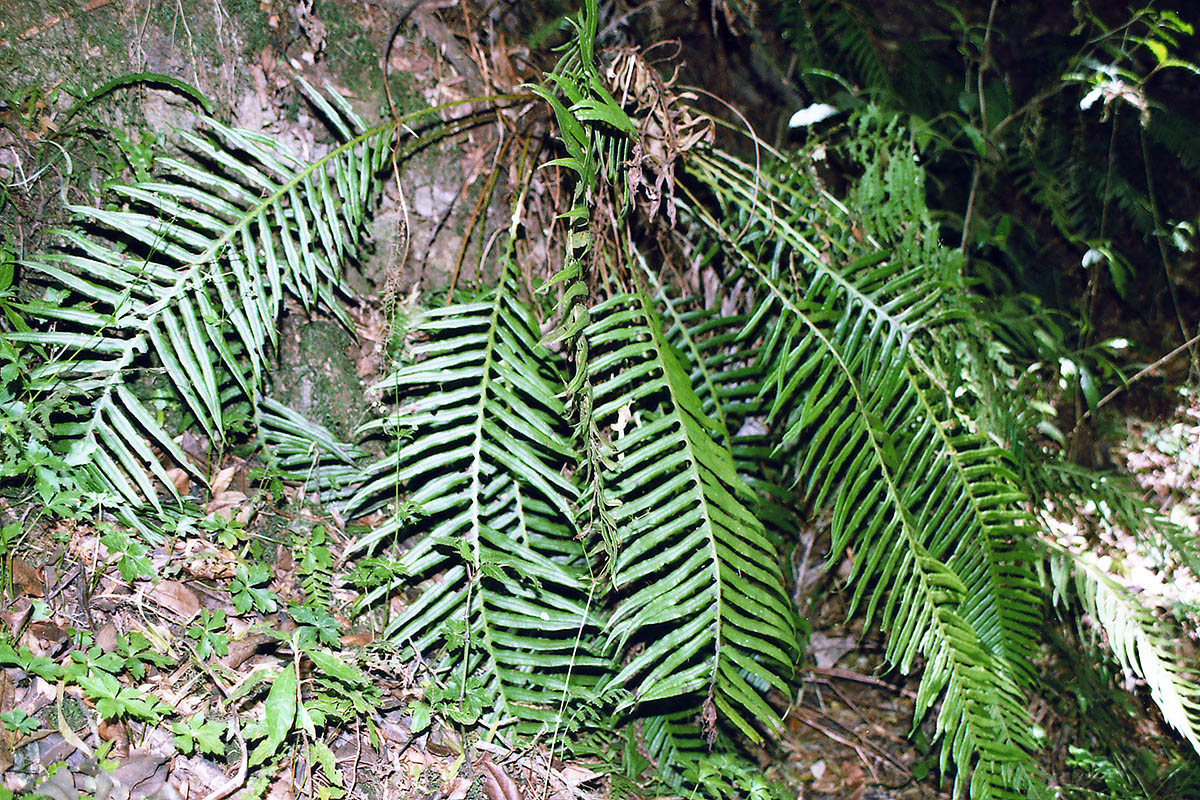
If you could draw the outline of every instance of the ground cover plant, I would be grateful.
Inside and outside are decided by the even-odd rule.
[[[792,557],[804,518],[828,525],[827,566],[845,565],[848,612],[883,634],[885,661],[900,674],[916,674],[913,731],[926,719],[930,760],[953,798],[1050,797],[1052,779],[1038,758],[1045,734],[1029,705],[1052,690],[1040,677],[1047,630],[1074,633],[1095,646],[1085,656],[1142,683],[1156,710],[1187,747],[1199,749],[1197,685],[1174,628],[1195,609],[1159,613],[1070,527],[1080,508],[1158,554],[1160,571],[1197,571],[1195,531],[1157,513],[1131,487],[1069,457],[1078,442],[1054,404],[1074,407],[1073,423],[1101,411],[1100,376],[1118,368],[1114,339],[1100,339],[1090,315],[1098,289],[1095,271],[1088,286],[1079,347],[1068,346],[1030,292],[998,290],[1019,273],[1020,248],[996,232],[1002,217],[978,187],[1000,150],[1003,124],[981,129],[969,108],[949,133],[904,105],[905,95],[872,71],[852,6],[819,3],[789,25],[797,40],[824,13],[864,79],[880,85],[813,99],[836,100],[840,121],[810,131],[801,146],[774,147],[750,130],[702,111],[699,94],[665,75],[635,47],[604,49],[597,0],[564,17],[562,45],[538,82],[369,124],[333,86],[296,85],[335,139],[310,160],[275,140],[202,116],[131,180],[113,181],[107,203],[71,206],[54,248],[22,258],[0,250],[4,489],[35,500],[65,548],[119,574],[183,622],[134,630],[64,631],[36,653],[31,627],[44,622],[45,603],[27,602],[0,641],[0,665],[53,689],[36,718],[18,707],[3,714],[8,765],[37,735],[54,730],[91,768],[90,785],[67,774],[36,777],[91,793],[138,785],[119,759],[107,762],[117,735],[88,744],[69,712],[113,730],[170,730],[169,748],[225,761],[214,796],[264,795],[287,776],[301,792],[336,798],[356,791],[341,732],[364,725],[368,744],[457,737],[458,763],[450,776],[409,775],[412,792],[480,783],[492,796],[517,797],[514,783],[482,751],[530,749],[528,771],[544,796],[600,792],[554,760],[567,752],[608,773],[610,792],[717,797],[783,796],[749,754],[770,751],[784,731],[805,663],[810,610],[798,604]],[[384,183],[429,144],[498,119],[507,150],[507,224],[492,233],[479,275],[426,298],[386,296],[385,364],[369,392],[376,411],[349,442],[272,398],[271,360],[285,313],[323,312],[353,329],[356,311],[343,271],[365,257],[367,225]],[[1093,231],[1052,195],[1037,149],[1012,168],[1073,242],[1087,244],[1084,266],[1104,264],[1118,290],[1131,261],[1110,241],[1106,221]],[[1141,111],[1137,64],[1110,31],[1097,38],[1118,66],[1071,72],[1055,87],[1093,82],[1107,104],[1127,102]],[[1140,12],[1125,26],[1158,61],[1154,69],[1197,70],[1171,50],[1189,30],[1178,16]],[[944,178],[928,149],[966,159],[971,194],[957,220],[930,206]],[[1,532],[7,590],[33,585],[20,552],[32,525],[18,519]],[[257,480],[292,516],[291,531],[256,531],[246,481]],[[1128,778],[1101,755],[1080,749],[1075,763],[1102,773],[1110,792],[1133,795]],[[163,694],[167,670],[211,682],[211,696]],[[206,607],[187,582],[219,580],[229,606]],[[807,74],[848,87],[827,62],[804,65]],[[393,688],[403,703],[403,731],[385,713]],[[160,555],[196,545],[186,568]],[[963,38],[986,51],[991,23]],[[1061,394],[1036,387],[1050,365]],[[825,170],[833,162],[845,184],[835,190]],[[986,84],[986,57],[967,66]],[[1165,224],[1153,208],[1147,225],[1162,235]]]

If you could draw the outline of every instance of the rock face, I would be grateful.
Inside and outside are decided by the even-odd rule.
[[[455,79],[437,41],[450,37],[441,19],[421,8],[397,27],[401,4],[328,0],[318,3],[283,0],[190,0],[136,6],[120,0],[97,0],[82,4],[60,0],[11,3],[0,15],[0,181],[18,187],[9,194],[13,211],[0,220],[0,241],[16,243],[18,259],[53,246],[49,234],[60,219],[62,200],[104,205],[106,182],[154,179],[156,155],[177,130],[194,128],[202,111],[197,100],[154,75],[187,83],[211,102],[214,117],[238,127],[267,134],[307,161],[327,153],[336,138],[297,90],[295,76],[345,96],[368,125],[468,96],[479,82]],[[415,297],[456,280],[461,288],[476,279],[483,240],[505,220],[504,210],[477,203],[490,163],[490,150],[464,139],[436,141],[396,164],[398,174],[388,177],[369,226],[363,262],[344,265],[346,282],[369,305],[383,296]],[[294,307],[281,323],[280,350],[273,371],[272,395],[345,438],[365,419],[362,368],[354,331]],[[129,78],[92,102],[76,105],[111,80]],[[45,179],[20,183],[40,170]],[[501,178],[493,195],[503,198]]]
[[[355,339],[344,327],[334,320],[308,317],[300,311],[286,315],[280,326],[280,350],[277,362],[272,371],[273,383],[270,393],[275,399],[299,412],[311,421],[326,427],[342,441],[351,440],[354,429],[367,419],[367,405],[363,398],[364,388],[355,369],[355,359],[358,349]]]

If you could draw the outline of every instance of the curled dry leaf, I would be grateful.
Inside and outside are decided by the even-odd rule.
[[[472,787],[473,783],[472,779],[462,775],[459,775],[452,780],[444,790],[446,794],[446,800],[465,800]]]
[[[501,766],[484,761],[483,766],[485,775],[484,788],[490,800],[523,800],[523,796],[516,784],[507,774]]]
[[[251,634],[242,639],[229,641],[227,654],[218,660],[221,664],[230,669],[236,669],[240,666],[258,651],[260,647],[279,642],[276,638],[266,634]]]
[[[10,560],[10,573],[13,592],[18,596],[23,595],[39,598],[45,596],[43,574],[40,567],[35,567],[23,558],[15,556]]]
[[[4,628],[8,635],[15,638],[20,631],[24,629],[32,613],[33,605],[28,597],[19,597],[10,607],[0,612],[0,618],[3,622]]]
[[[166,473],[176,491],[182,496],[186,496],[190,493],[191,487],[191,479],[188,472],[182,468],[178,467],[173,467],[166,470]]]
[[[559,771],[562,778],[567,785],[573,792],[578,790],[581,785],[597,779],[601,777],[600,773],[591,770],[575,764],[567,764]]]
[[[127,756],[129,749],[129,741],[127,727],[123,722],[116,720],[109,720],[101,718],[97,723],[97,734],[101,740],[112,742],[110,753],[113,757],[119,759]]]
[[[164,753],[153,750],[136,748],[129,751],[128,756],[122,760],[112,774],[115,782],[129,790],[130,797],[145,797],[164,796],[159,794],[166,782],[168,773],[167,766],[167,757]]]

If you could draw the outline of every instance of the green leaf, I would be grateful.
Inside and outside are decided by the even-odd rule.
[[[343,661],[337,656],[326,650],[306,650],[305,654],[323,673],[344,683],[353,685],[358,684],[366,684],[370,682],[368,676],[357,667]]]
[[[294,664],[287,664],[275,677],[265,702],[265,717],[266,739],[262,746],[256,749],[251,760],[252,764],[261,763],[276,753],[291,731],[297,715],[297,676]]]

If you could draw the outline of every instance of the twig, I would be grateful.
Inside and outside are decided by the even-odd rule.
[[[1122,385],[1114,389],[1098,401],[1094,409],[1090,409],[1082,415],[1072,430],[1072,437],[1083,422],[1093,415],[1093,411],[1097,410],[1105,405],[1121,392],[1128,389],[1130,385],[1144,377],[1167,361],[1200,342],[1200,334],[1197,334],[1151,364],[1147,365]]]
[[[912,690],[901,688],[875,677],[836,667],[827,668],[811,667],[807,671],[816,676],[852,681],[890,690],[910,699],[915,699],[916,695]]]
[[[832,740],[852,749],[871,773],[873,780],[878,784],[879,778],[871,759],[867,756],[862,744],[850,740],[838,734],[826,725],[816,719],[815,715],[801,707],[796,707],[791,712],[797,719]]]

